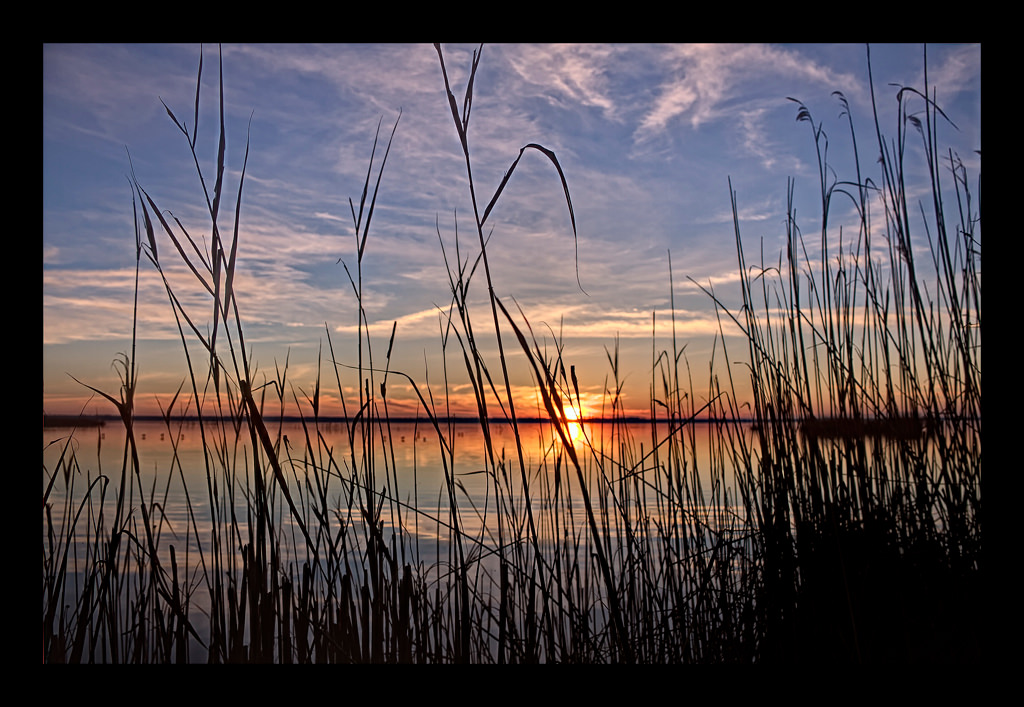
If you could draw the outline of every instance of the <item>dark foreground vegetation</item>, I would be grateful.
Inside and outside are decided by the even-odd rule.
[[[390,141],[352,212],[357,248],[349,278],[361,311],[356,369],[339,366],[328,333],[326,376],[303,401],[305,438],[285,446],[272,418],[285,407],[287,369],[268,376],[252,369],[233,290],[244,165],[234,206],[223,205],[224,132],[213,180],[201,181],[213,230],[207,251],[136,182],[137,254],[163,275],[166,255],[182,258],[213,302],[208,318],[186,311],[166,278],[167,294],[190,365],[183,396],[202,403],[192,410],[167,409],[168,431],[179,412],[200,417],[207,487],[189,489],[189,520],[170,528],[160,493],[182,473],[176,464],[160,484],[144,483],[134,432],[135,352],[121,357],[122,390],[102,395],[114,406],[127,433],[122,468],[85,474],[69,443],[55,468],[44,468],[42,637],[44,662],[590,663],[980,661],[982,648],[976,617],[981,596],[981,331],[980,214],[958,155],[940,151],[936,137],[946,118],[924,90],[900,89],[896,139],[885,138],[877,117],[873,139],[881,161],[841,182],[830,177],[822,129],[802,103],[796,107],[820,151],[822,219],[811,238],[800,231],[791,208],[786,249],[775,262],[749,262],[735,221],[743,306],[732,311],[707,287],[722,322],[722,360],[748,357],[749,366],[710,376],[708,393],[697,396],[677,343],[654,357],[650,437],[636,438],[622,421],[614,353],[606,412],[612,435],[574,445],[568,440],[567,407],[580,401],[574,368],[535,340],[526,316],[493,291],[486,247],[488,217],[521,157],[539,154],[563,177],[556,155],[538,144],[524,146],[491,201],[478,203],[467,134],[478,52],[460,106],[437,47],[446,100],[463,149],[476,228],[475,247],[444,255],[452,285],[444,359],[463,368],[474,386],[486,453],[487,503],[473,506],[462,490],[444,398],[390,367],[391,341],[383,358],[370,343],[362,308],[362,259]],[[409,491],[398,487],[389,430],[387,382],[397,380],[414,385],[446,475],[442,515],[435,518],[405,503]],[[533,371],[554,437],[540,469],[529,467],[508,380],[513,360]],[[319,429],[319,390],[356,376],[359,398],[347,400],[348,447],[329,447]],[[923,154],[932,183],[931,202],[910,204],[904,181],[907,153]],[[710,467],[697,469],[692,418],[713,416]],[[835,233],[828,218],[838,200],[860,213],[860,231]],[[752,407],[740,409],[732,379],[737,370],[753,382]],[[490,292],[487,311],[470,311],[470,283]],[[725,328],[739,326],[747,351],[725,351]],[[498,357],[487,361],[473,342],[497,334]],[[512,431],[513,445],[497,444],[495,418]],[[442,531],[426,542],[415,531],[430,521]],[[195,153],[196,137],[167,109]],[[233,208],[229,233],[220,229],[224,208]]]

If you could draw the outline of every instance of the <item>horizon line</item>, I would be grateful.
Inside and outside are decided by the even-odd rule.
[[[661,423],[689,421],[698,422],[755,422],[754,417],[721,417],[665,418],[635,415],[607,417],[585,417],[580,420],[569,420],[575,423],[605,423],[620,422],[637,423],[656,422]],[[121,421],[121,416],[114,414],[43,414],[44,426],[83,424],[105,423],[109,421]],[[463,416],[457,415],[438,417],[400,415],[376,418],[391,423],[431,423],[433,419],[440,423],[477,424],[482,420],[477,416]],[[140,414],[133,417],[135,421],[153,422],[166,421],[191,422],[233,420],[234,416],[224,415],[201,416],[194,414],[165,416],[157,414]],[[333,415],[314,417],[295,415],[264,415],[262,420],[277,422],[305,422],[338,423],[356,421],[358,417]],[[528,424],[553,422],[549,417],[518,416],[515,422]],[[488,423],[512,423],[506,416],[487,417]]]

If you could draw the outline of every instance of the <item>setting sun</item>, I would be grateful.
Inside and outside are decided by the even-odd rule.
[[[574,442],[578,440],[582,435],[582,428],[580,422],[582,416],[579,410],[570,405],[564,408],[564,413],[567,424],[567,432],[570,439]]]

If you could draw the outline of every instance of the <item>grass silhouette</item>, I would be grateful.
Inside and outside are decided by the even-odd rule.
[[[446,399],[391,365],[395,328],[382,358],[372,343],[363,303],[363,259],[391,142],[378,163],[376,138],[359,203],[350,201],[356,245],[356,272],[345,266],[358,306],[357,365],[341,366],[328,330],[328,375],[299,404],[304,439],[284,440],[280,420],[289,390],[287,364],[270,375],[251,364],[234,287],[245,163],[228,233],[221,231],[225,133],[221,94],[218,153],[210,192],[195,153],[200,80],[192,132],[166,108],[192,150],[210,219],[211,243],[205,249],[134,180],[137,276],[144,259],[161,275],[187,359],[188,378],[163,415],[171,441],[185,412],[198,417],[207,487],[187,490],[188,523],[172,529],[163,512],[172,479],[185,480],[176,451],[164,485],[143,483],[134,431],[135,349],[117,359],[123,382],[116,395],[91,388],[114,406],[126,433],[123,463],[114,476],[84,474],[69,436],[53,469],[44,468],[43,662],[209,663],[627,663],[980,661],[982,644],[970,609],[981,597],[981,353],[980,220],[960,158],[937,151],[937,126],[945,118],[926,88],[900,90],[897,140],[887,143],[875,118],[881,177],[829,181],[823,129],[797,100],[797,119],[809,123],[819,156],[822,208],[821,236],[805,239],[790,205],[786,249],[775,263],[748,264],[732,198],[743,307],[733,312],[708,285],[705,289],[722,322],[717,344],[728,362],[726,327],[739,326],[746,343],[753,402],[742,412],[731,366],[713,368],[700,406],[680,343],[652,354],[650,437],[638,437],[622,410],[617,352],[613,346],[601,434],[571,439],[569,408],[582,409],[576,370],[563,359],[564,343],[542,347],[524,312],[493,288],[484,225],[520,160],[537,152],[552,164],[576,229],[569,186],[555,153],[534,142],[522,148],[486,206],[477,196],[467,134],[480,51],[475,52],[460,110],[437,44],[445,95],[465,159],[478,245],[450,253],[438,232],[452,296],[442,324],[445,391],[449,364],[464,368],[472,387],[484,451],[484,501],[474,500],[457,473],[456,428]],[[444,479],[436,513],[409,503],[397,475],[387,384],[396,377],[412,385]],[[512,394],[508,366],[522,360],[534,376],[550,432],[540,462],[532,462]],[[921,209],[924,239],[907,203],[905,142],[916,131],[922,139],[934,199]],[[168,242],[213,304],[207,312],[186,309],[167,278],[157,241]],[[345,448],[327,443],[320,412],[321,385],[336,385],[345,410]],[[860,231],[835,238],[828,217],[837,197],[857,207]],[[479,272],[489,295],[482,326],[468,296]],[[711,454],[698,469],[695,420],[706,418]],[[482,330],[496,336],[497,360],[487,360],[476,343]],[[358,379],[358,399],[346,400],[341,377]],[[951,176],[957,203],[948,210],[943,199]],[[510,455],[498,433],[512,431]],[[437,527],[432,547],[421,527]]]

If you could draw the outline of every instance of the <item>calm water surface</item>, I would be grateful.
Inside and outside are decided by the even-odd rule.
[[[433,537],[438,528],[428,520],[445,517],[449,509],[446,470],[455,484],[458,505],[466,509],[464,527],[475,524],[494,500],[494,484],[487,472],[487,449],[481,425],[474,423],[445,424],[443,431],[451,450],[442,449],[436,431],[426,423],[398,422],[374,430],[371,448],[374,489],[387,493],[406,528],[424,537]],[[205,438],[197,422],[139,421],[135,429],[141,474],[132,488],[132,507],[138,507],[140,482],[147,505],[166,521],[165,529],[174,536],[186,533],[188,523],[201,527],[211,522],[211,495],[215,492],[221,508],[233,494],[236,509],[244,510],[247,502],[243,490],[251,485],[253,450],[245,427],[236,435],[231,425],[207,427]],[[364,479],[367,466],[361,439],[350,443],[347,423],[322,423],[315,430],[296,422],[273,422],[269,425],[288,482],[299,503],[303,487],[326,487],[330,504],[344,509],[353,479]],[[70,428],[43,428],[44,489],[60,467],[50,500],[60,505],[66,497],[80,504],[92,482],[106,483],[108,504],[115,497],[125,456],[125,430],[117,420],[99,428]],[[617,475],[633,470],[637,479],[653,484],[656,466],[665,462],[667,447],[662,445],[654,458],[650,424],[585,423],[571,426],[576,452],[595,489],[599,486],[597,459],[615,458],[619,465],[603,465]],[[548,423],[525,423],[519,429],[532,496],[544,496],[559,474],[562,480],[576,478],[562,447]],[[509,500],[522,501],[521,474],[512,427],[492,424],[493,450]],[[689,467],[696,465],[710,486],[709,468],[715,452],[708,424],[697,424],[687,431],[683,450]],[[658,440],[664,437],[666,426],[658,425]]]

